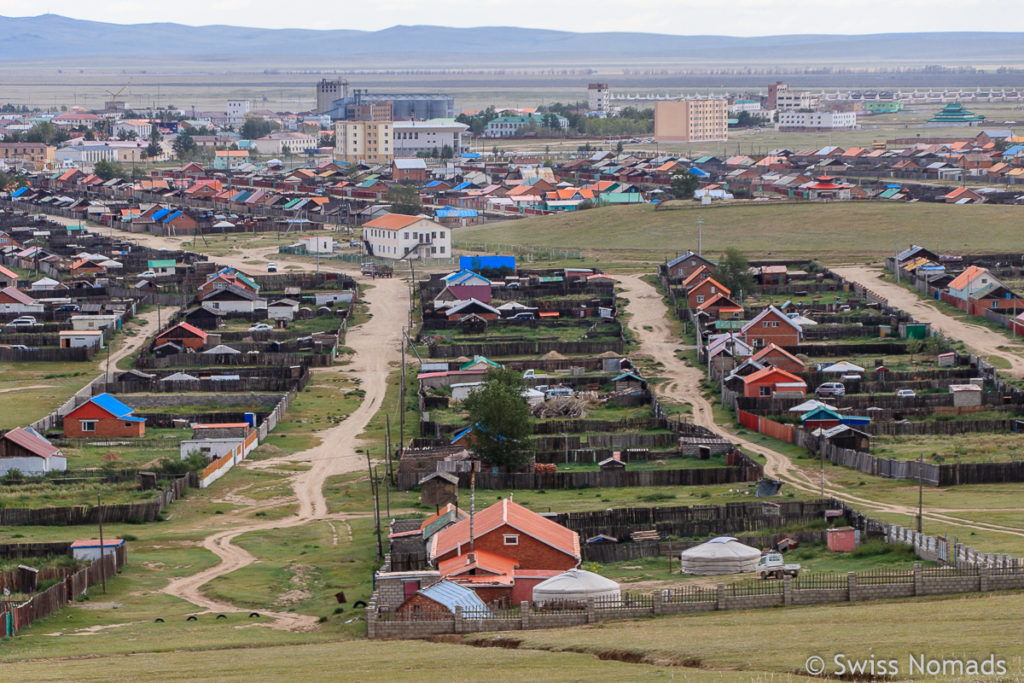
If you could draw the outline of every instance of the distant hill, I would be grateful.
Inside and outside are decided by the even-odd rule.
[[[22,18],[0,17],[0,59],[34,61],[73,58],[176,57],[200,58],[249,57],[268,63],[279,57],[311,56],[321,61],[348,60],[363,62],[375,56],[406,63],[412,60],[431,65],[527,61],[535,64],[539,58],[564,62],[590,60],[626,62],[633,58],[706,63],[747,61],[761,65],[774,62],[823,63],[903,62],[944,64],[980,62],[1003,64],[1024,63],[1024,33],[969,32],[850,35],[789,35],[754,37],[700,36],[630,33],[584,33],[508,27],[457,28],[430,26],[397,26],[378,31],[281,29],[264,29],[214,25],[196,27],[170,23],[123,25],[79,20],[51,14]]]

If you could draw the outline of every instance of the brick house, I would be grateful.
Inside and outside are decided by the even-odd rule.
[[[207,333],[188,323],[183,322],[175,325],[158,335],[155,339],[153,344],[154,348],[161,345],[169,342],[173,342],[181,346],[183,350],[199,351],[205,346],[207,339]]]
[[[0,264],[0,287],[4,288],[9,287],[13,287],[17,284],[18,278],[17,274]]]
[[[795,374],[803,372],[805,368],[805,364],[798,358],[785,350],[774,343],[769,344],[752,355],[751,359],[755,361],[768,364],[776,368]]]
[[[577,533],[507,499],[504,499],[475,514],[473,549],[486,551],[514,559],[521,569],[552,569],[565,570],[579,566],[581,559],[579,537]],[[428,547],[428,560],[436,566],[440,562],[470,552],[470,519],[464,519],[440,531],[431,538]]]
[[[720,283],[711,276],[702,280],[688,289],[686,295],[688,307],[692,309],[696,308],[720,294],[726,297],[731,296],[731,290]]]
[[[716,264],[692,252],[688,252],[669,260],[666,264],[666,269],[669,280],[683,280],[699,268],[703,266],[713,271]]]
[[[427,169],[424,159],[395,159],[392,163],[392,179],[397,182],[425,182],[427,179]]]
[[[92,398],[66,415],[63,421],[63,432],[66,437],[142,437],[145,433],[145,419],[133,415],[133,409],[108,394],[104,393]]]
[[[712,320],[742,320],[744,311],[742,307],[722,292],[714,295],[703,303],[696,307],[699,312],[708,314]]]
[[[763,347],[773,343],[782,347],[798,345],[802,337],[802,329],[794,322],[774,306],[768,306],[741,329],[741,333],[749,344],[754,347]]]
[[[430,586],[418,590],[407,599],[396,611],[396,616],[400,619],[422,618],[426,616],[450,616],[454,614],[456,607],[461,607],[463,612],[488,612],[487,607],[472,589],[450,581],[442,580]]]

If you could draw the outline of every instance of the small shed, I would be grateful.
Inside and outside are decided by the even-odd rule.
[[[617,457],[613,456],[603,460],[598,463],[600,470],[604,472],[621,472],[626,470],[626,463]]]
[[[453,473],[436,471],[422,478],[419,482],[421,489],[420,504],[439,508],[449,504],[456,504],[458,497],[458,491],[459,477]]]
[[[841,424],[830,428],[820,430],[820,435],[824,440],[829,442],[840,448],[848,449],[863,452],[869,452],[871,438],[869,433],[854,428],[845,424]]]
[[[604,602],[621,600],[620,586],[617,582],[589,571],[578,569],[571,569],[563,573],[548,579],[534,586],[532,597],[534,604],[541,606],[547,603],[579,603],[591,600],[598,600]]]
[[[71,550],[73,558],[80,561],[91,561],[99,559],[101,555],[101,545],[99,539],[92,539],[88,540],[80,540],[74,541],[71,545]],[[110,555],[116,553],[118,547],[122,547],[125,543],[124,539],[116,538],[104,539],[102,546],[102,555]]]
[[[396,611],[398,618],[413,618],[425,616],[445,616],[454,614],[456,607],[461,607],[466,618],[479,618],[490,614],[488,608],[472,589],[447,580],[443,580],[426,588],[421,589],[412,594]]]
[[[938,367],[953,367],[956,363],[956,352],[948,352],[937,355],[937,363]]]
[[[735,537],[717,537],[681,553],[681,569],[683,574],[708,575],[731,574],[737,573],[754,572],[761,555],[759,550],[741,543]]]
[[[972,384],[956,384],[949,386],[949,390],[953,397],[953,403],[954,407],[973,407],[982,405],[982,387]]]
[[[826,530],[827,547],[830,552],[850,552],[856,549],[858,542],[858,535],[856,530],[852,527],[846,526],[847,527],[831,528]]]

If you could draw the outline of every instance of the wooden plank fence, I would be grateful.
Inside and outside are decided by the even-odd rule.
[[[541,355],[553,351],[564,354],[583,355],[596,355],[609,351],[621,354],[625,351],[625,341],[621,338],[602,341],[574,341],[495,342],[452,344],[430,344],[429,349],[429,358],[454,358],[462,356],[472,357],[477,354],[493,358],[512,356],[526,356]]]
[[[34,508],[0,508],[0,526],[17,526],[21,525],[52,526],[93,525],[99,521],[99,508],[95,506],[75,505],[69,506]],[[173,501],[179,499],[188,484],[188,477],[178,477],[165,489],[158,492],[153,500],[147,502],[106,505],[102,506],[103,521],[109,523],[132,523],[157,521],[162,510]]]
[[[112,578],[127,562],[127,554],[125,546],[121,546],[112,553],[106,554],[94,561],[87,567],[65,577],[63,581],[55,584],[46,590],[31,597],[27,602],[14,606],[0,600],[0,636],[13,636],[33,622],[49,615],[85,593],[92,586],[100,582],[103,577]]]

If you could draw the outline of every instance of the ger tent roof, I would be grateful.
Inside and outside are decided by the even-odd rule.
[[[541,582],[534,587],[532,596],[535,603],[543,603],[547,601],[584,601],[590,599],[615,600],[620,598],[620,586],[617,582],[592,572],[581,569],[570,569],[570,570]]]
[[[851,373],[862,373],[865,369],[862,367],[847,361],[841,361],[821,369],[821,373],[840,373],[844,374]]]
[[[706,575],[737,573],[754,571],[761,554],[758,550],[741,543],[733,537],[718,537],[681,553],[682,573]]]

